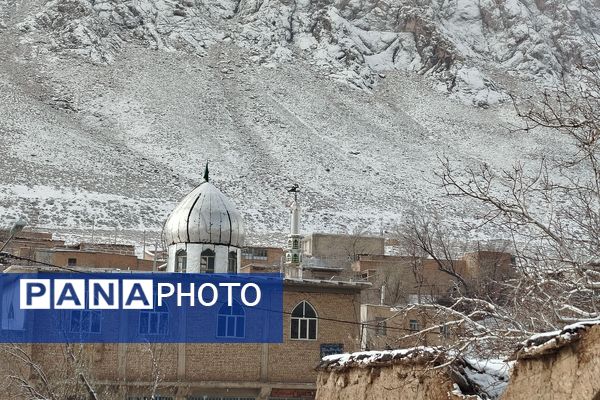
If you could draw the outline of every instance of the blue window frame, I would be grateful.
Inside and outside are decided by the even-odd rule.
[[[102,314],[101,310],[71,310],[70,328],[70,332],[89,333],[101,333],[101,324]]]
[[[169,310],[166,304],[159,306],[156,305],[157,303],[155,298],[155,307],[151,310],[141,310],[139,318],[139,333],[146,335],[166,335],[169,331],[168,327],[169,321]]]
[[[230,338],[245,338],[245,313],[243,308],[237,301],[233,301],[231,308],[225,304],[219,309],[217,325],[217,337]]]

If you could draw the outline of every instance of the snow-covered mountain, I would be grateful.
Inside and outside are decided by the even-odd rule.
[[[484,161],[501,168],[515,160],[533,161],[562,147],[542,133],[526,135],[508,131],[515,118],[505,101],[509,92],[528,94],[557,81],[562,75],[573,76],[577,64],[591,65],[598,53],[593,43],[600,38],[600,1],[552,1],[540,0],[394,0],[390,1],[226,0],[0,0],[0,216],[4,221],[24,213],[33,225],[89,229],[94,220],[96,227],[157,231],[174,204],[201,179],[205,159],[209,159],[214,182],[238,204],[253,235],[285,231],[287,222],[285,186],[297,181],[304,190],[305,230],[346,231],[358,227],[374,231],[391,226],[406,212],[423,206],[455,220],[471,217],[476,210],[466,204],[452,204],[435,185],[438,156],[445,155],[463,165]]]

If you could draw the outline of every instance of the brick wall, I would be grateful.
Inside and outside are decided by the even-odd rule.
[[[362,320],[366,325],[363,330],[362,345],[362,350],[384,350],[388,348],[403,348],[419,346],[450,346],[456,343],[458,339],[464,332],[462,328],[454,326],[449,326],[443,331],[438,328],[427,333],[413,336],[416,332],[414,328],[421,330],[440,325],[451,320],[442,314],[430,309],[422,309],[410,307],[402,308],[396,308],[380,305],[361,305]],[[416,325],[411,325],[411,321],[415,321]],[[381,325],[380,329],[374,326]]]
[[[80,267],[103,268],[117,268],[123,270],[132,270],[151,271],[153,267],[153,261],[139,259],[135,256],[129,255],[83,251],[72,250],[37,250],[35,256],[37,261],[48,263],[59,266],[69,266],[69,259],[75,260],[75,266]]]
[[[381,298],[381,286],[386,285],[384,303],[390,305],[404,304],[417,301],[431,301],[443,298],[447,295],[448,290],[459,283],[459,279],[452,274],[441,270],[439,265],[435,260],[410,257],[376,255],[359,256],[358,260],[352,264],[352,270],[364,274],[373,284],[372,289],[363,292],[362,303],[367,304],[379,303]],[[487,252],[467,253],[459,260],[442,260],[444,268],[453,271],[467,282],[471,290],[480,290],[489,295],[500,295],[498,286],[494,282],[501,282],[514,274],[510,254],[499,252]]]
[[[271,266],[275,265],[279,267],[284,251],[282,248],[268,247],[258,247],[248,246],[243,249],[242,254],[241,266],[243,267],[250,264],[254,265]],[[262,251],[266,252],[266,259],[262,256],[256,256],[257,251]],[[248,255],[251,253],[256,253],[253,255]]]
[[[342,343],[344,351],[356,351],[359,347],[359,324],[346,324],[338,322],[325,320],[330,319],[359,322],[358,298],[352,293],[318,293],[297,289],[293,291],[286,291],[284,299],[284,310],[290,314],[294,307],[303,300],[308,301],[314,308],[319,318],[317,340],[290,340],[290,330],[291,318],[289,314],[284,315],[284,345],[270,345],[269,352],[269,379],[277,381],[304,382],[314,382],[316,375],[314,368],[321,358],[320,347],[323,343]]]
[[[314,307],[319,318],[317,340],[291,340],[290,335],[290,315],[284,313],[283,322],[284,344],[97,344],[75,345],[75,352],[79,367],[90,380],[107,383],[103,390],[107,393],[115,392],[115,398],[124,398],[124,391],[141,394],[146,393],[153,378],[159,372],[161,383],[161,393],[197,394],[202,393],[248,393],[256,395],[262,386],[269,385],[299,393],[313,393],[317,374],[314,369],[321,357],[321,344],[341,343],[344,351],[355,351],[359,349],[359,291],[355,288],[320,287],[314,284],[307,285],[295,284],[286,286],[284,293],[284,312],[290,313],[297,304],[305,299]],[[77,384],[78,380],[73,363],[69,361],[69,354],[61,344],[38,344],[25,347],[32,360],[47,373],[50,381],[65,390],[66,385]],[[18,371],[20,376],[31,377],[26,370],[18,370],[19,360],[5,355],[0,361],[0,379],[7,380],[9,373],[5,368],[10,365],[13,372]],[[11,382],[9,390],[17,390],[16,382]],[[334,322],[327,319],[343,320],[351,323]],[[78,385],[78,389],[67,388],[75,393],[82,388]],[[6,398],[0,391],[0,399]]]

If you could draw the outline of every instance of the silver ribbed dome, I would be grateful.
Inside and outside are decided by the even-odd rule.
[[[232,202],[213,185],[208,182],[203,182],[185,197],[175,208],[165,223],[164,232],[168,245],[179,243],[198,243],[228,245],[238,247],[243,246],[244,234],[244,227],[242,218]]]

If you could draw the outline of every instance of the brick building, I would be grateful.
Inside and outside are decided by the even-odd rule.
[[[15,359],[5,352],[0,353],[5,359],[0,365],[22,364],[10,368],[20,372],[20,379],[8,383],[11,392],[23,390],[22,382],[34,382],[36,390],[48,391],[43,382],[64,382],[50,397],[80,399],[92,391],[103,394],[100,398],[184,400],[314,399],[316,387],[315,367],[323,355],[360,350],[360,292],[371,284],[364,282],[347,282],[300,278],[285,278],[283,286],[283,342],[279,344],[190,344],[85,344],[75,356],[70,345],[23,345],[24,357]],[[235,207],[209,180],[206,173],[205,180],[178,204],[167,220],[164,232],[168,247],[167,271],[181,273],[240,273],[246,267],[253,272],[260,267],[271,268],[272,264],[279,265],[282,253],[272,248],[252,248],[252,253],[243,247],[244,227],[240,214]],[[58,266],[81,253],[60,250],[46,252]],[[108,267],[119,255],[96,254]],[[89,329],[102,330],[101,318],[89,324]],[[85,264],[85,260],[77,258],[75,268]],[[250,258],[253,263],[245,265],[242,261]],[[61,390],[66,391],[64,396],[55,394]],[[44,376],[40,381],[40,369]],[[19,271],[11,268],[9,272]]]
[[[430,308],[423,308],[410,306],[394,307],[377,304],[361,304],[361,322],[363,323],[361,333],[361,350],[399,348],[404,348],[418,346],[444,346],[451,347],[464,332],[463,328],[454,324],[446,324],[448,317]],[[425,333],[416,333],[426,329]]]
[[[515,274],[511,253],[486,251],[480,251],[465,254],[458,260],[437,260],[404,256],[370,255],[359,255],[357,260],[352,263],[352,271],[373,284],[372,288],[363,292],[362,303],[367,304],[380,304],[395,305],[444,301],[448,294],[458,286],[467,286],[473,290],[485,290],[490,296],[501,295],[497,292],[499,287],[496,283],[514,275]]]
[[[242,249],[241,262],[241,272],[247,272],[243,269],[248,266],[261,267],[268,267],[271,269],[276,269],[277,273],[283,263],[284,251],[282,248],[261,246],[247,246]]]
[[[19,379],[39,385],[39,371],[43,371],[46,380],[53,382],[65,380],[64,385],[55,390],[66,390],[76,399],[85,397],[85,390],[68,378],[75,369],[84,374],[91,387],[107,399],[149,399],[152,395],[163,400],[220,399],[314,399],[316,375],[314,368],[325,354],[360,350],[360,291],[369,284],[364,283],[332,282],[302,279],[286,279],[284,283],[283,302],[283,342],[279,344],[170,344],[87,344],[77,347],[77,354],[69,358],[69,345],[53,344],[30,344],[20,346],[27,358],[19,357],[0,350],[0,365],[10,366],[10,373],[5,370],[4,377],[18,373]],[[8,390],[0,394],[0,399],[12,398],[22,391],[18,382],[10,380],[6,383]],[[16,267],[9,267],[8,272],[59,271],[45,267]],[[4,319],[7,308],[0,304]],[[306,328],[301,328],[300,319],[306,322]],[[30,365],[23,360],[30,360]]]
[[[182,273],[285,272],[283,300],[283,344],[85,344],[75,358],[67,345],[24,345],[16,363],[13,353],[1,352],[0,368],[10,367],[10,373],[1,374],[11,395],[23,389],[22,382],[34,382],[37,391],[40,380],[39,367],[51,382],[61,382],[56,391],[67,389],[64,396],[54,394],[54,398],[85,399],[91,388],[104,394],[101,398],[138,400],[151,398],[169,400],[313,399],[315,394],[316,366],[322,356],[334,353],[358,351],[363,346],[382,347],[390,344],[378,327],[368,326],[366,332],[361,324],[386,320],[386,325],[379,328],[412,330],[431,322],[409,313],[400,317],[397,310],[388,307],[360,305],[391,301],[392,294],[407,304],[417,296],[418,301],[434,301],[446,294],[455,281],[429,260],[384,256],[384,239],[379,237],[313,234],[302,239],[302,256],[281,266],[282,249],[267,247],[244,247],[244,229],[243,222],[233,203],[207,180],[186,196],[169,217],[164,233],[168,244],[168,271]],[[39,256],[58,266],[116,268],[129,261],[118,257],[135,257],[127,254],[107,254],[101,249],[39,250]],[[509,269],[510,255],[469,254],[452,264],[462,274],[474,280],[482,278],[481,271],[503,274]],[[343,277],[363,277],[373,283],[373,291],[369,282],[344,282]],[[293,256],[299,250],[292,240],[287,253]],[[439,332],[429,339],[430,345],[447,333]],[[300,237],[296,229],[289,235],[293,239]],[[147,266],[148,260],[139,260],[137,266]],[[8,379],[17,373],[22,381]]]
[[[20,232],[9,241],[4,251],[10,254],[27,259],[18,263],[25,264],[35,261],[65,267],[105,268],[126,270],[151,271],[156,263],[157,270],[163,263],[161,254],[156,261],[150,257],[143,259],[137,258],[134,245],[103,243],[88,243],[84,242],[67,246],[63,240],[54,240],[52,233],[25,230]],[[0,230],[0,243],[4,243],[9,238],[8,231]]]
[[[36,249],[50,249],[58,247],[64,247],[65,242],[61,240],[54,240],[52,234],[47,232],[40,232],[24,230],[20,232],[14,237],[8,243],[4,251],[20,257],[34,258]],[[0,230],[0,243],[4,243],[8,240],[10,235],[8,230]]]
[[[73,248],[56,248],[52,249],[36,249],[34,256],[35,260],[49,264],[64,267],[74,267],[79,266],[83,267],[127,270],[144,271],[152,271],[154,264],[153,260],[145,260],[131,254],[125,254],[113,253],[105,251],[99,251],[88,249],[84,250],[80,250]]]

